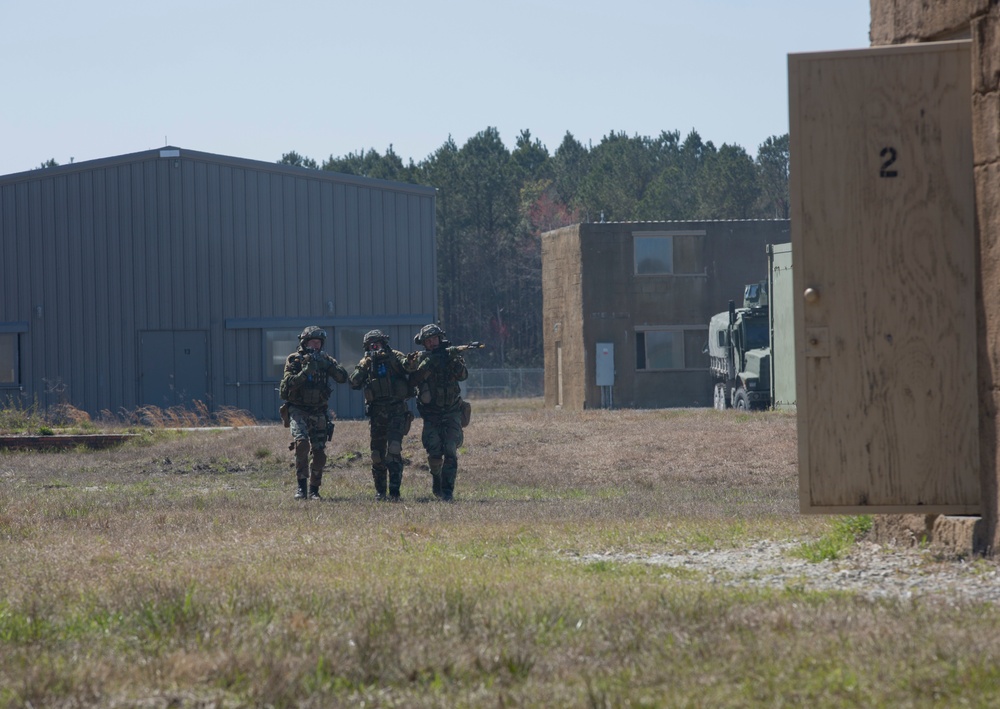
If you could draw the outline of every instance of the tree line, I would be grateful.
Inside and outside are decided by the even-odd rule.
[[[521,130],[512,151],[506,147],[495,127],[481,131],[459,147],[451,137],[425,160],[405,162],[393,149],[354,152],[319,163],[294,151],[284,154],[279,163],[436,187],[436,230],[440,321],[453,341],[484,340],[491,348],[476,358],[482,366],[538,367],[543,361],[541,260],[540,235],[546,231],[581,222],[788,218],[788,135],[772,136],[760,145],[755,159],[738,145],[716,146],[693,130],[682,140],[679,131],[665,132],[654,138],[611,131],[596,145],[584,145],[568,132],[553,154],[527,130]]]

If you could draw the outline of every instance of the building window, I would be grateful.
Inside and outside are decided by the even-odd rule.
[[[635,275],[661,275],[673,273],[673,240],[671,236],[635,236],[634,241],[634,257]]]
[[[704,343],[707,328],[664,328],[662,329],[649,329],[636,331],[636,369],[641,371],[662,370],[688,370],[705,369],[708,365],[707,356],[704,352]]]
[[[19,385],[20,381],[18,354],[18,337],[17,333],[0,333],[0,386],[7,385]]]
[[[297,350],[299,344],[298,339],[301,330],[282,329],[264,330],[265,352],[265,379],[279,380],[283,377],[284,365],[288,355]]]

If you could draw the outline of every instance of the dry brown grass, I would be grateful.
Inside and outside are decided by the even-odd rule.
[[[275,425],[191,433],[158,431],[137,444],[113,450],[64,453],[0,453],[0,706],[245,706],[705,706],[790,705],[927,706],[930,688],[945,705],[964,697],[980,707],[997,698],[1000,623],[992,607],[953,609],[870,602],[835,594],[726,590],[705,580],[638,564],[578,562],[590,552],[642,553],[750,543],[758,539],[816,538],[828,528],[828,519],[798,516],[794,418],[775,413],[747,415],[697,410],[565,412],[480,403],[466,437],[454,505],[433,501],[416,423],[405,445],[404,504],[373,503],[365,421],[338,421],[321,502],[294,502],[287,430]]]

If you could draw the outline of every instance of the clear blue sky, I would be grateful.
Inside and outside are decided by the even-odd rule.
[[[510,149],[523,128],[554,152],[567,130],[585,145],[615,131],[656,137],[662,130],[698,131],[704,140],[741,145],[752,155],[767,137],[787,133],[787,54],[868,46],[869,0],[509,0],[505,2],[382,0],[375,2],[328,0],[91,0],[4,0],[0,16],[2,87],[0,175],[32,169],[51,157],[63,164],[172,145],[200,151],[274,162],[291,149],[318,160],[371,148],[383,153],[391,143],[402,158],[421,161],[452,136],[459,146],[487,126],[495,126]]]

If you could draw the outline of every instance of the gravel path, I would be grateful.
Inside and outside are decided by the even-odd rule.
[[[584,561],[624,561],[666,566],[699,572],[702,578],[723,586],[736,587],[742,586],[776,588],[794,587],[817,591],[834,590],[853,592],[868,598],[930,598],[955,602],[1000,602],[1000,565],[994,561],[945,558],[928,549],[891,547],[865,542],[858,543],[848,555],[834,561],[812,562],[792,556],[788,553],[802,544],[796,541],[778,543],[763,541],[746,548],[650,555],[628,554],[595,554],[583,556]]]

